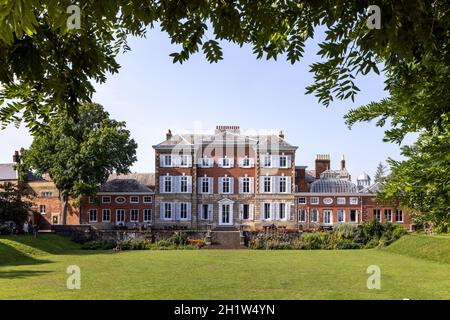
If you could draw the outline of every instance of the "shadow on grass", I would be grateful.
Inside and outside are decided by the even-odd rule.
[[[0,242],[0,266],[9,266],[30,265],[34,265],[38,264],[51,263],[51,260],[38,259],[32,256],[23,253],[19,251],[13,247]],[[1,275],[4,272],[0,272]]]
[[[21,279],[38,276],[45,274],[51,273],[51,271],[45,271],[25,270],[13,270],[9,271],[0,271],[0,279]]]
[[[0,238],[0,245],[2,244],[1,240],[5,239],[8,243],[3,242],[3,244],[19,252],[24,253],[20,250],[28,251],[32,254],[26,254],[25,256],[33,255],[33,251],[37,255],[41,255],[45,254],[52,255],[81,255],[104,254],[112,253],[109,251],[98,251],[82,250],[80,245],[70,240],[69,238],[52,234],[41,234],[36,237],[27,235],[5,236]],[[0,247],[0,265],[2,265],[1,257],[2,255],[2,251]]]

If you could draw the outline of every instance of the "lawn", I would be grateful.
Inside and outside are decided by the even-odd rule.
[[[75,244],[66,239],[53,235],[40,235],[37,240],[32,237],[0,237],[0,299],[225,299],[229,300],[254,299],[450,299],[450,237],[432,237],[420,235],[406,236],[386,249],[335,251],[256,251],[242,250],[158,251],[133,251],[120,253],[83,251]],[[66,285],[66,270],[69,265],[78,265],[81,269],[81,290],[67,290]],[[368,290],[366,284],[368,276],[365,271],[371,264],[381,267],[381,290]]]

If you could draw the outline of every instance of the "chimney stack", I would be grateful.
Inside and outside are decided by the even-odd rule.
[[[16,150],[13,156],[13,162],[17,164],[20,163],[20,156],[18,151]]]
[[[330,169],[330,155],[328,154],[318,154],[317,156],[316,154],[315,167],[315,173],[316,179],[319,179],[321,174],[325,171]]]
[[[166,135],[166,140],[170,140],[173,136],[171,130],[169,129]]]
[[[345,156],[343,154],[340,162],[340,169],[343,170],[346,168]]]

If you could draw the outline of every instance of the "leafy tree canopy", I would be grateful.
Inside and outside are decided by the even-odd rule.
[[[14,221],[17,225],[21,225],[27,219],[32,206],[32,202],[30,200],[32,195],[28,190],[10,183],[6,183],[4,184],[0,184],[0,225],[5,222],[10,221]]]
[[[21,171],[31,170],[39,174],[49,174],[61,194],[63,205],[62,223],[66,223],[67,203],[70,196],[79,199],[82,195],[91,195],[97,192],[100,185],[106,181],[110,174],[114,172],[122,174],[129,173],[129,168],[136,160],[136,154],[137,144],[130,137],[129,131],[125,129],[125,123],[116,121],[109,118],[109,114],[98,104],[84,104],[79,107],[79,114],[76,120],[65,113],[59,113],[50,120],[49,129],[45,134],[36,137],[28,150],[22,150]]]
[[[406,85],[410,72],[425,60],[439,65],[449,60],[448,43],[450,26],[449,1],[409,0],[356,1],[352,0],[316,1],[263,0],[259,1],[237,0],[172,0],[152,1],[126,0],[92,0],[80,1],[81,29],[68,30],[67,21],[71,14],[66,10],[74,1],[2,0],[0,4],[0,81],[3,86],[0,96],[0,119],[3,124],[25,122],[34,132],[40,129],[39,123],[47,123],[56,111],[63,109],[75,112],[79,104],[90,100],[94,89],[90,80],[105,82],[107,72],[116,73],[119,68],[115,58],[122,49],[129,50],[126,41],[126,35],[145,36],[146,28],[158,24],[182,50],[171,55],[174,62],[182,63],[201,49],[210,63],[223,59],[219,40],[226,40],[238,45],[249,44],[258,58],[276,59],[283,54],[293,64],[302,57],[306,41],[314,36],[314,29],[320,25],[326,27],[326,39],[320,45],[319,54],[323,60],[310,66],[316,80],[306,91],[316,94],[321,102],[327,105],[334,99],[353,98],[359,89],[354,81],[356,75],[378,70],[377,63],[383,61],[388,76],[387,89]],[[374,4],[381,8],[381,30],[369,30],[366,26],[368,6]],[[395,112],[386,107],[365,115],[389,117]],[[349,124],[360,119],[359,113],[349,118]],[[402,125],[406,129],[417,128],[415,119],[412,124]]]

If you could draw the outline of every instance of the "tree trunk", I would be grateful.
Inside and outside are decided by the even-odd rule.
[[[67,217],[68,201],[68,197],[64,195],[61,196],[62,208],[62,225],[66,225],[67,223]]]

